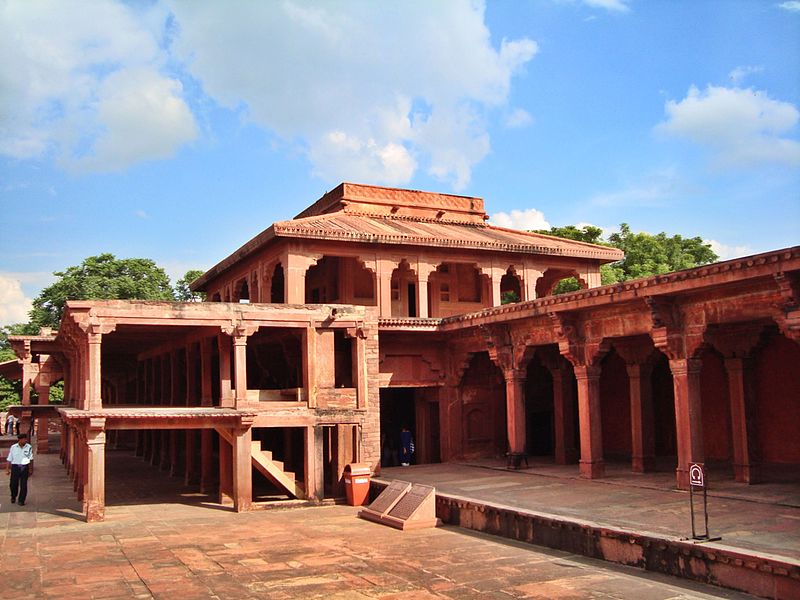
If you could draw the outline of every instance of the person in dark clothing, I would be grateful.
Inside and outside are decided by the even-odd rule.
[[[412,434],[407,426],[403,426],[400,435],[401,450],[400,461],[402,466],[409,466],[413,460],[414,450],[414,443]]]

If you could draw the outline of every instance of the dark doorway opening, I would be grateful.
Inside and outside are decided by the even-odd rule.
[[[416,445],[416,423],[415,392],[413,388],[386,388],[380,390],[381,436],[381,465],[387,467],[400,466],[400,434],[404,425],[411,431]]]
[[[416,291],[415,284],[409,283],[407,287],[408,311],[408,317],[417,317],[417,312]]]

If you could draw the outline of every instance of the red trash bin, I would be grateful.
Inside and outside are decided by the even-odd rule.
[[[347,501],[350,506],[359,506],[364,505],[369,495],[371,471],[370,463],[350,463],[345,466],[344,471],[344,479]]]

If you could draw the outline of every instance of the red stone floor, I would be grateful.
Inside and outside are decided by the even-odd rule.
[[[0,498],[0,598],[164,598],[271,599],[300,598],[365,599],[487,598],[634,599],[749,598],[741,594],[513,542],[448,527],[403,532],[358,519],[355,508],[337,505],[233,513],[124,451],[107,452],[108,505],[106,522],[91,524],[82,523],[70,482],[56,455],[39,455],[27,506],[9,505],[5,492]],[[473,488],[494,472],[473,468]],[[467,468],[454,466],[454,476]],[[424,468],[407,469],[422,475]]]
[[[689,492],[674,489],[674,474],[668,471],[646,474],[632,474],[626,465],[608,465],[606,478],[590,481],[577,477],[577,465],[563,466],[532,461],[529,468],[511,472],[499,461],[484,460],[465,464],[438,464],[383,468],[382,479],[399,479],[432,485],[441,492],[606,526],[677,538],[691,535]],[[778,556],[800,562],[800,473],[791,469],[776,469],[768,474],[775,482],[748,486],[734,482],[732,478],[712,469],[709,473],[709,490],[708,505],[710,534],[723,539],[707,544],[725,546]],[[702,519],[702,497],[696,495],[697,518]]]

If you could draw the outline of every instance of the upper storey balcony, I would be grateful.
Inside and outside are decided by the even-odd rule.
[[[193,285],[193,289],[207,292],[209,301],[230,302],[312,304],[333,302],[378,307],[380,317],[445,317],[548,295],[561,278],[576,276],[584,288],[600,286],[599,265],[621,259],[623,255],[615,249],[488,225],[483,199],[345,183],[332,190],[294,219],[276,223],[203,275]]]

